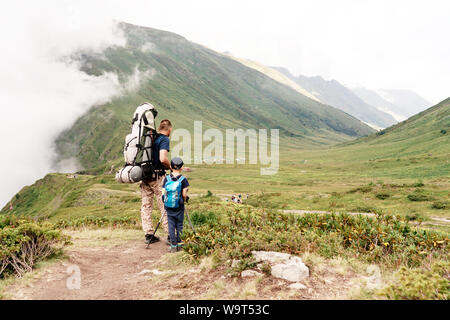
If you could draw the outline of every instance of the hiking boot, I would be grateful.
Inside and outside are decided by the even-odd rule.
[[[183,242],[179,242],[178,244],[177,242],[177,251],[182,251],[184,246],[184,243]]]
[[[170,253],[174,253],[178,251],[177,248],[177,246],[175,245],[170,245],[168,250]]]
[[[153,236],[150,234],[146,234],[145,237],[145,243],[148,244],[149,244],[153,243],[158,242],[160,241],[159,237],[155,236],[151,237]]]

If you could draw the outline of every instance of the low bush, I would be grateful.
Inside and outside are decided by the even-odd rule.
[[[358,192],[365,193],[371,192],[373,188],[373,187],[369,185],[367,186],[361,186],[350,190],[346,193],[354,193]]]
[[[412,228],[407,222],[389,215],[378,214],[374,217],[342,214],[329,215],[307,214],[303,215],[283,214],[278,212],[256,209],[244,206],[239,208],[227,208],[219,207],[214,214],[217,218],[212,218],[212,213],[208,213],[205,218],[193,218],[197,231],[195,236],[188,227],[184,235],[187,252],[197,257],[203,256],[219,250],[229,259],[240,259],[251,256],[251,250],[264,250],[285,252],[295,254],[307,251],[316,252],[326,257],[334,257],[338,255],[344,257],[357,257],[371,263],[384,263],[391,265],[417,266],[422,264],[426,254],[431,254],[435,257],[447,257],[449,242],[445,235],[438,232]]]
[[[368,213],[378,212],[379,210],[377,208],[369,206],[357,206],[351,209],[351,210],[355,212],[359,212]]]
[[[207,190],[207,192],[205,196],[206,197],[212,197],[213,195],[213,193],[209,190]]]
[[[441,201],[437,201],[433,203],[432,206],[433,209],[445,209],[450,208],[450,204],[449,202]]]
[[[245,200],[245,203],[254,207],[260,208],[275,209],[280,207],[280,205],[272,201],[271,202],[271,197],[278,197],[282,194],[278,193],[263,193],[255,195],[254,195],[248,199]]]
[[[414,187],[423,187],[424,185],[425,184],[421,181],[419,181],[411,185]]]
[[[448,261],[445,262],[438,262],[429,270],[424,271],[423,268],[409,269],[403,266],[395,275],[395,279],[393,282],[380,292],[380,294],[385,296],[389,299],[427,300],[436,299],[450,300],[450,283],[449,279],[450,275],[450,265]]]
[[[407,197],[408,200],[413,201],[419,202],[420,201],[430,201],[431,199],[428,195],[421,193],[412,193],[413,194],[409,194]]]
[[[391,195],[388,193],[380,192],[382,193],[377,193],[375,196],[377,199],[384,200],[390,197]]]
[[[69,242],[68,237],[63,235],[60,230],[55,229],[54,225],[47,223],[38,223],[28,220],[22,219],[12,216],[8,216],[0,218],[0,278],[4,278],[7,274],[15,274],[19,276],[28,271],[31,271],[35,263],[51,256],[59,252],[62,247]]]
[[[418,213],[414,213],[414,214],[404,216],[406,217],[404,218],[408,221],[414,221],[421,222],[425,220],[425,217],[422,215]]]

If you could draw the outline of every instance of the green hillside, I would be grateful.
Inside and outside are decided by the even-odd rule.
[[[450,153],[450,97],[440,103],[400,123],[371,135],[345,144],[349,146],[353,146],[370,153],[371,157],[380,158],[395,158],[409,156],[430,156],[445,155]]]
[[[78,120],[71,128],[60,135],[56,142],[57,149],[62,158],[77,157],[84,167],[90,168],[121,157],[122,141],[129,129],[130,115],[139,104],[147,100],[155,105],[159,112],[158,119],[170,118],[176,127],[191,130],[194,120],[202,120],[204,128],[213,127],[221,129],[230,128],[279,128],[281,137],[286,142],[282,145],[327,145],[347,141],[353,138],[369,134],[374,131],[355,118],[334,108],[321,104],[302,95],[290,88],[230,58],[187,40],[175,34],[159,30],[120,23],[127,40],[126,47],[109,47],[101,54],[84,52],[73,56],[82,63],[82,70],[89,74],[100,75],[105,72],[116,72],[123,83],[138,70],[143,74],[147,72],[149,76],[143,79],[139,88],[135,91],[129,91],[106,105],[96,106]]]

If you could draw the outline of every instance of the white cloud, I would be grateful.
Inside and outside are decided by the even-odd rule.
[[[54,156],[53,140],[61,131],[67,128],[90,107],[107,102],[114,96],[121,93],[122,88],[116,74],[108,73],[98,77],[90,76],[78,70],[77,64],[63,61],[61,57],[82,48],[89,48],[99,50],[106,45],[123,43],[123,38],[112,32],[112,21],[108,24],[92,24],[73,29],[73,25],[67,24],[63,16],[56,13],[66,9],[62,3],[56,1],[44,7],[31,3],[25,7],[14,7],[2,12],[2,21],[6,21],[8,28],[1,28],[0,38],[5,49],[0,55],[0,137],[2,141],[2,156],[0,160],[2,175],[0,182],[0,207],[23,186],[32,183],[53,169],[51,165]],[[75,168],[76,163],[70,162],[71,168]],[[68,162],[64,164],[67,168]]]
[[[141,85],[144,81],[152,79],[157,73],[157,71],[156,70],[151,68],[144,71],[140,71],[138,67],[139,66],[135,66],[134,72],[127,78],[125,84],[123,85],[124,89],[125,90],[131,92],[138,90]]]

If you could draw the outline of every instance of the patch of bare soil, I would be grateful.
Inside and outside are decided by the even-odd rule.
[[[46,269],[37,281],[32,282],[24,287],[12,286],[6,293],[14,299],[64,299],[152,299],[151,283],[146,280],[145,274],[139,274],[147,266],[158,259],[167,252],[167,247],[163,242],[155,243],[147,250],[143,240],[138,241],[129,241],[109,248],[103,247],[75,247],[67,250],[68,259],[51,266]],[[80,288],[76,289],[76,282],[72,278],[77,276],[77,268],[79,268],[80,282]]]

